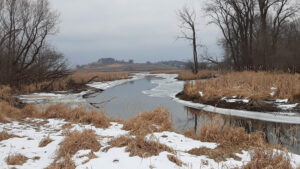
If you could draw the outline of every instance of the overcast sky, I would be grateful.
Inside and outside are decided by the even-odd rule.
[[[192,49],[188,42],[184,40],[175,40],[180,33],[176,11],[185,5],[189,5],[193,6],[197,9],[199,36],[201,43],[206,45],[209,49],[209,52],[214,55],[221,55],[221,50],[217,45],[217,41],[220,37],[220,33],[216,27],[212,25],[207,25],[207,20],[200,11],[203,6],[202,0],[50,0],[52,8],[60,13],[60,30],[58,34],[50,39],[52,44],[67,57],[71,65],[90,63],[97,60],[102,57],[112,57],[121,60],[126,60],[133,59],[137,62],[172,60],[192,60]]]

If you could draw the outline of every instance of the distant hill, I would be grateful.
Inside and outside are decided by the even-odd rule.
[[[153,63],[149,62],[145,63],[134,63],[133,59],[128,61],[129,62],[123,61],[119,61],[112,58],[102,58],[95,62],[86,65],[78,66],[77,67],[76,72],[120,72],[127,71],[125,72],[145,71],[168,70],[184,69],[187,63],[186,62],[178,61],[168,61]]]

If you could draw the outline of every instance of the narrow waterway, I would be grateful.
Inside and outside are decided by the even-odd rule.
[[[272,144],[281,144],[289,148],[293,153],[300,153],[300,132],[298,129],[300,125],[293,124],[269,122],[253,119],[216,114],[217,113],[211,113],[187,107],[180,103],[175,101],[169,94],[163,93],[166,91],[158,89],[154,91],[151,91],[159,85],[159,84],[152,82],[164,79],[150,75],[138,80],[128,82],[108,89],[102,92],[91,95],[87,100],[93,106],[105,112],[107,116],[127,120],[141,112],[149,111],[161,106],[168,109],[171,114],[174,129],[178,131],[183,131],[189,129],[193,129],[196,133],[198,128],[205,124],[221,118],[224,123],[234,125],[238,127],[244,127],[248,132],[263,131],[268,142]],[[183,84],[176,84],[173,88],[172,86],[173,82],[171,81],[164,84],[171,84],[159,87],[175,92],[179,90],[178,87]]]

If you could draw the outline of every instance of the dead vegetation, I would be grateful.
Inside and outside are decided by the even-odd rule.
[[[166,131],[172,131],[172,122],[170,119],[170,114],[167,109],[161,108],[163,107],[159,107],[152,111],[139,113],[138,115],[132,118],[128,121],[123,123],[125,124],[124,125],[123,129],[131,131],[130,132],[130,134],[138,136],[144,136],[151,133],[155,132]]]
[[[8,132],[3,131],[1,132],[0,133],[0,141],[6,140],[14,137],[18,137],[18,136],[11,134],[6,133]]]
[[[178,80],[190,80],[205,79],[215,77],[218,75],[223,74],[223,73],[218,71],[212,70],[201,70],[196,74],[195,74],[191,71],[180,71],[178,74]]]
[[[19,154],[15,154],[17,155],[8,156],[6,159],[6,163],[9,165],[22,165],[29,159],[23,155]]]
[[[130,156],[138,156],[144,158],[152,156],[156,156],[160,154],[159,153],[164,151],[171,152],[171,153],[175,151],[171,149],[171,148],[167,146],[154,141],[150,141],[141,136],[138,136],[134,138],[127,136],[122,136],[111,140],[109,143],[110,147],[106,148],[105,151],[113,147],[123,147],[127,146],[125,150],[125,151],[130,153]]]
[[[235,128],[231,126],[226,125],[222,128],[223,124],[219,119],[215,121],[207,124],[201,127],[198,134],[196,134],[192,131],[187,131],[183,134],[187,137],[206,142],[215,142],[219,144],[217,148],[213,149],[203,148],[196,148],[189,151],[188,153],[195,155],[205,155],[212,159],[213,159],[217,162],[224,161],[228,158],[233,158],[239,161],[239,157],[234,154],[239,153],[243,150],[247,151],[253,148],[262,147],[266,147],[267,145],[266,141],[262,137],[262,133],[258,132],[249,134],[246,133],[244,128]]]
[[[274,152],[274,150],[272,149],[260,149],[258,148],[253,151],[251,155],[251,161],[242,168],[245,169],[264,169],[268,168],[285,169],[292,169],[292,168],[288,154],[284,152]]]
[[[179,160],[176,156],[172,155],[167,155],[168,159],[172,162],[181,167],[183,164],[181,160]]]
[[[68,133],[66,133],[66,137],[65,138],[60,144],[60,149],[58,150],[56,160],[47,168],[51,169],[66,168],[72,169],[76,167],[71,158],[74,154],[80,150],[92,150],[90,151],[95,152],[100,149],[101,145],[97,139],[97,136],[93,130],[86,130],[82,132],[76,131],[75,131]],[[61,162],[60,160],[61,158],[65,159]]]
[[[40,147],[45,147],[50,143],[53,141],[49,136],[45,138],[40,141],[39,146]]]
[[[73,90],[81,90],[87,87],[84,85],[91,82],[95,82],[110,81],[124,79],[130,78],[130,74],[127,72],[90,72],[88,73],[75,73],[65,78],[60,79],[55,81],[47,81],[35,84],[25,85],[21,86],[18,92],[19,93],[28,93],[46,91],[52,91]]]
[[[265,72],[252,72],[247,71],[243,72],[234,72],[226,74],[217,78],[204,81],[189,82],[184,85],[184,89],[182,93],[185,96],[192,99],[197,99],[207,101],[219,100],[224,97],[231,98],[236,95],[240,99],[251,99],[256,101],[260,101],[266,99],[284,99],[288,98],[290,102],[300,102],[300,74],[275,73]],[[199,92],[203,92],[203,96],[200,96]],[[270,95],[271,92],[275,92],[273,96]],[[273,86],[274,90],[271,89]]]

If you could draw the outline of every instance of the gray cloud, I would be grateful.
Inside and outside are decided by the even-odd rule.
[[[155,61],[175,59],[180,60],[187,60],[191,59],[191,48],[187,41],[175,39],[180,33],[176,14],[176,10],[187,4],[195,6],[199,10],[203,4],[196,0],[50,0],[52,8],[58,11],[61,15],[60,31],[57,36],[50,38],[52,44],[68,58],[72,65],[79,64],[88,63],[102,57],[113,57],[126,60],[133,59],[139,62],[150,61]],[[199,29],[199,38],[203,44],[207,45],[212,54],[220,55],[221,50],[216,44],[217,40],[220,35],[215,27],[211,25],[207,25],[207,20],[200,16],[198,21]]]

